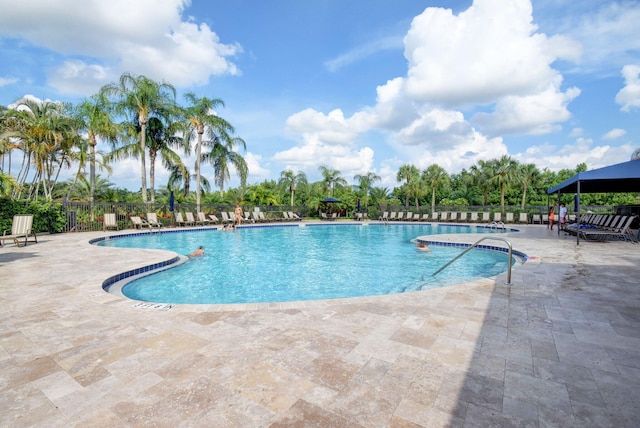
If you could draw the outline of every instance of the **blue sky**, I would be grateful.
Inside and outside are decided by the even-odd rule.
[[[409,162],[424,170],[435,162],[453,174],[482,160],[509,154],[518,160],[555,170],[586,162],[590,169],[628,160],[633,150],[640,147],[640,38],[636,29],[640,18],[640,1],[562,0],[437,0],[423,1],[319,0],[311,2],[295,0],[250,1],[246,0],[135,0],[56,0],[0,0],[0,104],[8,106],[27,94],[42,99],[77,102],[127,71],[172,83],[178,90],[180,103],[184,92],[224,99],[226,106],[218,112],[236,127],[237,135],[246,140],[250,184],[279,177],[282,170],[304,171],[312,182],[319,179],[319,164],[339,170],[350,183],[355,175],[372,171],[382,177],[381,185],[393,188],[398,167]],[[134,159],[117,163],[109,179],[121,187],[139,188],[138,167]],[[165,183],[167,174],[159,165],[158,183]],[[211,178],[211,167],[203,171]]]

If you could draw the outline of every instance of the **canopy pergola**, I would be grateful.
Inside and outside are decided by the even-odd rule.
[[[580,193],[615,193],[640,192],[640,159],[636,159],[625,162],[589,171],[579,173],[555,187],[548,189],[548,195],[558,193],[558,200],[561,193],[576,193],[576,213],[579,222],[580,214]],[[579,234],[577,234],[577,241],[579,245]]]

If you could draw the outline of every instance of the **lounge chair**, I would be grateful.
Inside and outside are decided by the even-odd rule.
[[[248,223],[255,223],[255,221],[252,217],[251,215],[252,213],[248,211],[245,211],[244,214],[243,220]]]
[[[636,216],[626,216],[619,221],[618,226],[597,228],[589,229],[591,228],[579,229],[580,236],[584,238],[584,239],[604,241],[614,238],[629,240],[632,242],[638,242],[630,227]]]
[[[413,217],[413,213],[410,211],[408,211],[405,216],[405,221],[412,221]]]
[[[295,213],[291,211],[288,212],[288,213],[291,220],[296,221],[300,221],[303,219]]]
[[[223,211],[220,212],[222,218],[222,222],[225,223],[232,223],[233,221],[233,220],[229,215],[227,212]]]
[[[532,217],[532,224],[536,224],[537,223],[542,224],[542,219],[540,214],[533,214]]]
[[[488,212],[483,212],[482,215],[482,222],[489,223],[490,221],[490,213]]]
[[[459,221],[462,222],[467,222],[468,220],[468,213],[466,212],[460,212],[460,217]]]
[[[31,235],[34,239],[33,242],[37,243],[37,237],[35,232],[32,228],[33,220],[33,215],[29,214],[27,215],[14,215],[12,222],[11,231],[5,230],[0,238],[0,246],[2,246],[4,241],[9,240],[13,240],[16,246],[20,246],[20,240],[24,238],[24,246],[28,244],[28,239]]]
[[[508,212],[504,215],[506,216],[505,223],[514,223],[514,214],[510,212]]]
[[[221,223],[221,222],[218,217],[213,214],[209,214],[208,217],[211,221],[212,223],[216,224]]]
[[[157,216],[155,212],[149,212],[151,213],[147,213],[147,222],[151,228],[155,228],[154,227],[158,228],[158,229],[163,227],[163,225],[158,221]]]
[[[525,212],[523,212],[519,214],[519,223],[523,223],[528,224],[528,214]]]
[[[437,222],[440,217],[440,213],[438,212],[433,212],[433,214],[431,220],[435,222]]]
[[[412,220],[415,221],[420,221],[420,215],[419,213],[415,213]]]
[[[455,222],[457,221],[457,217],[458,213],[456,212],[451,212],[450,215],[449,221],[451,222]]]
[[[479,220],[479,213],[477,212],[472,212],[470,221],[474,223],[477,223]]]
[[[177,211],[174,212],[174,213],[176,225],[179,226],[186,226],[187,224],[187,223],[184,219],[181,213]]]
[[[542,223],[544,224],[548,224],[549,222],[549,216],[548,214],[544,214],[543,216],[542,214]]]
[[[427,222],[428,220],[429,222],[429,215],[428,213],[424,213],[422,216],[421,221]]]
[[[186,222],[188,224],[192,225],[196,225],[200,223],[200,221],[196,220],[194,217],[192,212],[185,212]]]
[[[131,216],[130,218],[133,225],[134,229],[141,229],[144,227],[150,227],[146,220],[143,219],[139,216]]]
[[[251,211],[251,216],[254,222],[257,223],[259,223],[263,220],[261,220],[258,212],[254,211],[252,213]]]
[[[104,214],[103,225],[103,231],[107,231],[105,230],[112,228],[110,229],[116,228],[114,229],[119,230],[119,227],[117,222],[116,215],[115,213],[106,213]]]
[[[396,220],[398,221],[402,221],[404,218],[404,212],[402,211],[398,212],[397,215]]]
[[[397,220],[397,212],[390,212],[390,214],[388,218],[388,221],[393,221]]]
[[[198,222],[203,225],[210,224],[214,223],[212,219],[208,219],[205,215],[204,212],[197,212],[196,214],[197,218],[197,222]]]
[[[385,222],[389,220],[389,213],[385,211],[379,218],[380,221],[384,221]]]
[[[448,221],[448,214],[450,213],[446,212],[442,212],[440,217],[440,221],[444,222]]]
[[[265,212],[260,211],[259,213],[258,211],[258,216],[261,222],[265,223],[269,222],[273,221],[272,220],[266,217],[264,213]]]

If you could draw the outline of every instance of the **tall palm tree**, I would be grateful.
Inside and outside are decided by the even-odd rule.
[[[358,181],[358,185],[361,199],[364,206],[368,206],[369,195],[372,185],[376,182],[381,180],[381,177],[374,173],[370,171],[363,175],[355,175],[354,179]]]
[[[521,205],[521,209],[525,209],[527,190],[529,186],[535,186],[540,179],[541,175],[539,170],[535,164],[530,163],[521,165],[519,171],[519,177],[521,182],[523,186],[523,191]]]
[[[307,184],[307,178],[304,172],[299,172],[296,175],[292,170],[288,170],[288,169],[281,172],[278,184],[285,187],[289,190],[290,194],[290,206],[293,207],[294,205],[294,196],[297,186],[300,185]]]
[[[371,197],[372,203],[379,206],[382,205],[387,206],[387,201],[389,194],[389,189],[385,187],[372,187],[369,192]]]
[[[190,105],[184,109],[184,115],[186,119],[186,129],[184,135],[190,141],[195,133],[196,139],[196,144],[195,149],[196,153],[195,170],[196,196],[196,202],[197,210],[200,211],[201,195],[201,168],[203,137],[206,131],[206,138],[210,141],[214,141],[214,136],[217,130],[225,130],[231,128],[229,124],[221,118],[215,114],[215,109],[220,106],[224,106],[224,102],[220,99],[212,99],[205,97],[198,97],[194,94],[190,92],[184,95]]]
[[[229,165],[233,165],[241,181],[241,188],[245,188],[248,171],[248,167],[246,161],[241,155],[234,151],[234,146],[240,146],[246,150],[246,144],[244,140],[238,137],[231,137],[230,134],[223,129],[217,129],[217,133],[214,137],[212,142],[208,142],[207,145],[211,145],[211,151],[202,155],[202,160],[211,163],[214,169],[214,178],[215,184],[219,187],[221,196],[224,196],[224,183],[230,179]]]
[[[115,98],[115,109],[117,113],[124,115],[129,114],[135,116],[140,127],[139,140],[140,149],[137,153],[141,163],[141,193],[143,202],[147,204],[146,162],[145,158],[146,144],[146,129],[149,118],[154,116],[167,119],[176,112],[176,90],[170,83],[160,83],[143,76],[139,76],[126,72],[121,75],[118,83],[109,84],[102,87],[100,92],[106,96]]]
[[[89,167],[90,197],[89,201],[93,204],[94,200],[96,173],[96,148],[99,138],[103,139],[115,146],[121,128],[113,119],[110,110],[109,99],[100,92],[80,102],[75,109],[75,117],[79,124],[80,129],[87,131],[89,151]]]
[[[491,161],[479,160],[477,165],[471,166],[470,171],[472,175],[472,184],[482,189],[483,193],[483,205],[487,207],[488,201],[488,197],[489,191],[492,187],[491,179],[494,175],[495,161]]]
[[[409,205],[409,201],[410,193],[408,188],[409,186],[409,182],[413,179],[419,179],[420,175],[420,172],[418,168],[411,164],[405,164],[400,167],[397,176],[397,181],[400,182],[405,181],[404,185],[405,195],[405,206],[407,209]]]
[[[423,179],[430,189],[432,193],[431,208],[432,214],[435,210],[435,198],[436,190],[440,187],[447,185],[450,181],[449,177],[445,170],[437,164],[433,164],[428,167],[422,174]]]
[[[185,168],[181,157],[171,148],[181,148],[188,153],[188,140],[186,147],[184,140],[176,136],[177,123],[175,122],[166,125],[157,117],[150,118],[146,129],[147,133],[147,145],[149,152],[149,159],[150,169],[149,173],[150,181],[150,195],[151,203],[155,203],[155,161],[159,156],[165,169],[171,170],[175,167],[181,170]]]
[[[29,196],[34,195],[37,199],[41,188],[46,199],[52,200],[52,191],[62,169],[70,167],[71,163],[70,153],[77,136],[76,128],[73,119],[69,114],[70,106],[58,102],[46,101],[41,101],[29,98],[23,98],[16,103],[16,108],[3,113],[3,120],[4,128],[0,136],[0,140],[13,139],[15,147],[23,151],[23,163],[18,175],[18,183],[23,184],[29,175],[29,165],[33,164],[36,170],[32,177],[33,183],[31,187]]]
[[[323,181],[322,182],[326,191],[329,192],[329,196],[333,196],[334,192],[335,185],[347,185],[346,180],[340,176],[340,171],[330,168],[324,165],[320,165],[319,169],[323,177]]]
[[[504,218],[504,207],[505,203],[504,198],[507,187],[512,185],[516,181],[518,164],[514,159],[507,155],[504,155],[496,161],[495,164],[494,174],[490,181],[496,183],[500,190],[501,198],[501,213]]]

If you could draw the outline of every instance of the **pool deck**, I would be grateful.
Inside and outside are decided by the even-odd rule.
[[[513,269],[511,288],[505,285],[506,275],[439,289],[396,295],[326,301],[236,305],[142,305],[104,292],[100,285],[112,275],[173,258],[174,252],[100,247],[87,244],[91,238],[122,233],[118,231],[40,235],[39,243],[17,248],[11,243],[0,249],[0,426],[93,427],[165,426],[248,427],[476,427],[499,426],[548,427],[640,427],[640,245],[623,242],[581,242],[540,225],[526,225],[507,235],[514,248],[532,257]],[[443,235],[436,239],[464,242],[477,237]]]

